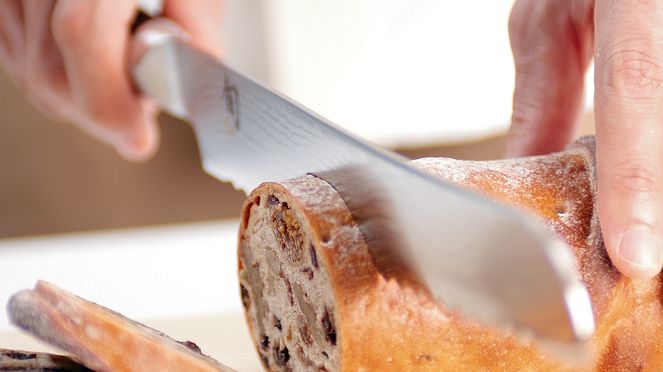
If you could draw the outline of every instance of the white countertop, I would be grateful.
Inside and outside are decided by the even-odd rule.
[[[204,352],[231,367],[241,371],[259,371],[261,368],[249,336],[241,307],[236,270],[237,260],[236,251],[238,220],[227,220],[178,225],[149,227],[132,229],[4,240],[0,240],[0,308],[5,305],[10,295],[21,289],[32,287],[38,279],[47,280],[86,299],[93,301],[157,329],[180,341],[190,340],[198,344]],[[40,351],[53,351],[49,347],[20,332],[9,324],[5,311],[0,311],[0,348],[7,348]]]
[[[0,307],[5,305],[10,295],[21,289],[32,287],[37,279],[43,279],[85,298],[98,303],[134,319],[158,319],[194,316],[213,313],[241,312],[237,275],[236,236],[239,223],[235,220],[139,228],[132,229],[4,240],[0,240]],[[0,311],[0,332],[11,329],[5,311]]]

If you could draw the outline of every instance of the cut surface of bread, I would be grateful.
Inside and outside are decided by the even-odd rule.
[[[233,371],[213,359],[202,354],[197,346],[191,342],[178,342],[155,330],[127,318],[103,307],[75,296],[49,283],[39,281],[32,290],[24,290],[12,296],[8,304],[8,311],[11,322],[44,341],[66,351],[87,367],[96,371],[111,371],[115,372],[132,371]]]
[[[595,203],[596,194],[593,138],[583,138],[562,152],[544,156],[483,162],[442,159],[420,159],[411,164],[436,176],[520,210],[543,222],[552,233],[564,240],[577,260],[580,275],[591,297],[598,330],[587,345],[588,363],[580,365],[546,356],[534,345],[523,343],[512,336],[464,318],[435,302],[425,287],[401,272],[398,262],[386,260],[368,246],[340,195],[325,181],[310,174],[288,181],[265,183],[255,189],[244,204],[239,235],[239,266],[240,292],[252,338],[265,367],[271,370],[379,371],[394,370],[452,371],[457,370],[489,371],[500,370],[549,371],[583,370],[608,371],[657,371],[663,366],[663,313],[660,277],[651,280],[633,281],[620,275],[611,264],[602,241]]]
[[[240,289],[243,303],[252,321],[252,332],[258,339],[258,349],[262,362],[271,369],[286,370],[336,370],[339,363],[339,350],[337,337],[334,300],[327,272],[323,267],[327,264],[320,252],[321,245],[334,244],[327,239],[332,233],[337,240],[353,239],[357,236],[344,236],[348,233],[354,234],[353,229],[336,229],[327,235],[315,234],[313,227],[305,225],[309,222],[301,213],[296,201],[283,189],[275,185],[265,192],[254,196],[245,208],[250,209],[251,218],[245,221],[246,240],[241,251],[241,262],[251,265],[251,270],[242,270],[240,276]],[[317,195],[321,204],[331,203],[328,208],[341,207],[332,189],[320,189]],[[306,189],[308,181],[313,181],[309,186],[316,187],[317,183],[312,177],[290,187]],[[342,221],[332,217],[327,221],[320,222],[341,227]]]

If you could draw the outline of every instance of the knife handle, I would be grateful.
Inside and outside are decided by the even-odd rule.
[[[130,47],[129,60],[129,70],[136,88],[140,92],[156,100],[159,105],[167,112],[177,117],[186,119],[188,114],[184,98],[181,93],[178,77],[178,61],[173,49],[181,45],[188,45],[189,35],[173,21],[165,18],[153,18],[143,12],[139,12],[132,26],[134,33],[133,41]]]
[[[177,78],[177,60],[173,49],[178,44],[188,46],[189,35],[178,25],[174,21],[161,17],[163,6],[163,0],[139,0],[137,6],[137,12],[130,27],[131,32],[134,36],[129,53],[129,69],[136,90],[156,100],[163,110],[175,116],[184,119],[188,117],[186,106]]]

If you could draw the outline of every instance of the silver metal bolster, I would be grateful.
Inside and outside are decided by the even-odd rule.
[[[175,116],[185,119],[189,116],[178,66],[178,56],[176,52],[180,45],[185,42],[186,34],[174,23],[165,19],[158,19],[150,22],[137,31],[131,53],[131,70],[135,83],[140,91],[156,100],[163,109]]]

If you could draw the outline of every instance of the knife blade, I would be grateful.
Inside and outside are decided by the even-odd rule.
[[[491,326],[497,326],[550,345],[575,347],[584,343],[595,330],[589,294],[579,278],[575,261],[566,245],[549,234],[541,224],[497,203],[439,180],[408,165],[403,157],[367,142],[340,128],[282,94],[269,89],[187,43],[175,24],[161,21],[160,26],[138,31],[133,53],[132,72],[138,88],[158,101],[165,110],[190,122],[196,134],[204,170],[219,180],[232,182],[235,187],[248,192],[262,182],[292,178],[307,173],[317,175],[336,188],[358,221],[369,244],[393,246],[406,265],[410,265],[427,285],[436,299],[452,310]]]

